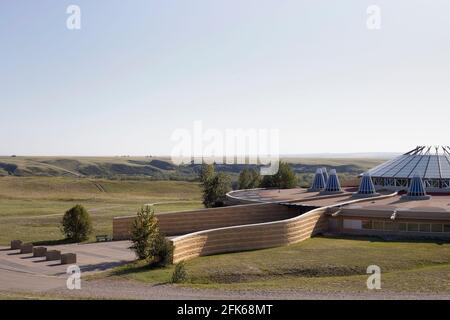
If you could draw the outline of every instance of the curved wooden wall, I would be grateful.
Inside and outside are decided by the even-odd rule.
[[[288,219],[301,214],[301,208],[289,208],[275,204],[252,204],[250,205],[240,205],[227,207],[168,213],[158,214],[157,217],[159,221],[160,230],[167,236],[181,235],[198,231],[217,228],[232,226],[251,224]],[[113,219],[113,239],[118,240],[129,239],[131,226],[136,216],[129,216],[125,217],[118,217]]]
[[[328,215],[325,214],[327,210],[339,211],[338,207],[345,204],[369,201],[393,196],[397,193],[371,198],[352,199],[327,207],[302,206],[290,208],[281,204],[269,203],[240,205],[228,207],[190,211],[167,213],[157,215],[161,231],[168,236],[184,234],[171,239],[174,247],[173,263],[196,257],[220,253],[233,252],[282,246],[302,241],[314,235],[328,230]],[[131,226],[135,216],[113,218],[113,240],[129,239]]]
[[[219,253],[233,252],[266,248],[281,246],[298,242],[309,238],[313,235],[327,230],[328,226],[327,218],[325,215],[326,208],[318,208],[299,216],[285,220],[263,223],[214,229],[197,232],[177,237],[172,240],[174,247],[173,263],[176,263],[180,261],[200,256],[209,255]]]
[[[281,246],[299,242],[307,239],[314,235],[328,230],[328,215],[324,214],[329,210],[338,212],[341,205],[376,200],[395,196],[396,193],[370,198],[362,198],[350,199],[334,205],[317,208],[309,207],[303,207],[306,212],[295,217],[279,221],[236,226],[201,231],[173,238],[172,241],[174,248],[173,262],[176,263],[180,261],[200,256],[231,252],[259,249]],[[278,204],[279,208],[283,206]]]

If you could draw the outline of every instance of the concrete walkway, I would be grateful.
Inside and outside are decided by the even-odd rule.
[[[20,254],[19,250],[9,250],[9,248],[0,247],[0,291],[16,291],[41,292],[61,287],[66,287],[67,273],[67,265],[61,265],[59,261],[45,261],[45,258],[35,258],[30,254]],[[107,270],[117,266],[122,265],[135,260],[135,254],[129,249],[130,241],[116,241],[114,242],[107,242],[87,244],[74,244],[50,246],[45,246],[50,250],[59,250],[63,253],[73,253],[77,254],[77,264],[80,268],[83,275],[88,275]]]

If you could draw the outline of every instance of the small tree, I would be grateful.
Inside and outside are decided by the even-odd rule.
[[[241,189],[250,189],[259,187],[261,180],[260,174],[258,170],[251,168],[252,169],[244,168],[240,173],[238,182],[239,184],[238,188]]]
[[[177,263],[173,272],[171,282],[174,283],[179,283],[186,282],[188,278],[188,277],[184,261],[180,261],[182,262]]]
[[[260,186],[261,182],[261,177],[259,169],[252,169],[250,170],[252,178],[250,188],[257,188]]]
[[[131,239],[133,244],[130,248],[135,252],[137,257],[142,260],[147,259],[150,265],[165,265],[171,262],[171,258],[173,250],[171,244],[160,231],[158,221],[151,206],[147,206],[141,208],[138,212],[132,226]]]
[[[215,174],[215,170],[214,166],[215,165],[203,163],[201,167],[199,176],[200,180],[200,181],[203,186],[207,184],[214,178]]]
[[[166,239],[165,236],[160,233],[156,236],[154,243],[152,247],[150,257],[151,255],[150,265],[164,266],[172,263],[173,249],[171,242]]]
[[[207,208],[224,206],[226,198],[226,194],[231,190],[231,180],[229,176],[223,173],[218,173],[209,181],[203,185],[203,203]]]
[[[268,188],[275,188],[284,189],[293,188],[297,186],[298,180],[294,172],[291,168],[288,163],[280,162],[279,164],[279,168],[278,172],[274,175],[270,175],[264,176],[261,183],[261,187]]]
[[[92,224],[90,216],[86,209],[82,205],[77,205],[67,211],[64,215],[61,224],[61,230],[67,239],[77,242],[79,242],[87,240],[92,231]]]
[[[279,188],[283,189],[287,189],[296,187],[298,182],[298,180],[295,173],[289,165],[289,164],[284,162],[280,162],[280,165],[278,173],[279,175],[278,179],[279,181]]]
[[[159,229],[158,222],[154,214],[154,210],[149,206],[145,206],[138,211],[137,216],[134,221],[132,226],[131,233],[131,240],[133,244],[130,248],[134,251],[139,259],[146,259],[150,257],[152,253],[152,251],[156,238],[159,233]]]

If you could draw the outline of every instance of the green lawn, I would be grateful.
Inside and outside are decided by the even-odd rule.
[[[346,291],[365,291],[367,277],[366,270],[368,266],[374,264],[380,266],[382,273],[382,289],[401,292],[450,293],[450,244],[403,242],[386,242],[375,239],[362,239],[358,240],[316,237],[300,243],[284,247],[246,252],[202,257],[187,261],[186,266],[190,281],[183,285],[204,288],[241,289],[299,289],[309,291],[341,292]],[[174,267],[150,270],[141,262],[116,269],[112,274],[150,283],[164,283],[169,281]]]
[[[62,237],[59,226],[63,213],[75,204],[83,204],[91,214],[94,225],[94,234],[112,234],[112,217],[134,214],[138,208],[145,204],[154,203],[156,212],[163,212],[194,209],[202,207],[200,189],[197,183],[172,181],[127,180],[123,181],[119,180],[95,179],[63,177],[0,177],[0,245],[7,245],[11,239],[20,239],[24,241],[38,241],[57,240]]]

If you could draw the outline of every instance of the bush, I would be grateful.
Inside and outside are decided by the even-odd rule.
[[[174,272],[173,271],[171,282],[174,283],[179,283],[186,282],[188,279],[188,277],[184,261],[182,261],[177,264],[176,264]]]
[[[154,209],[149,206],[141,208],[138,212],[136,218],[133,223],[131,233],[131,240],[133,244],[130,248],[135,252],[137,257],[142,260],[147,259],[150,265],[164,265],[171,263],[171,259],[173,250],[171,243],[166,239],[159,229],[158,221],[154,213]]]
[[[231,190],[231,180],[229,176],[221,172],[216,174],[215,170],[213,165],[208,165],[204,164],[200,173],[200,178],[201,184],[203,191],[203,203],[206,208],[219,207],[224,206],[226,198],[226,193]]]
[[[77,242],[80,242],[88,239],[90,234],[92,233],[92,224],[89,213],[87,211],[84,207],[80,205],[76,205],[65,213],[61,225],[61,230],[67,239]]]
[[[258,170],[258,169],[249,168],[244,168],[240,173],[238,180],[238,185],[239,183],[238,189],[251,189],[259,187],[261,180],[260,174]]]
[[[141,208],[138,212],[136,217],[133,223],[131,231],[131,240],[133,244],[130,248],[135,252],[136,256],[140,259],[146,259],[151,256],[154,243],[159,232],[158,222],[154,214],[154,210],[150,206],[146,206]]]
[[[261,183],[261,187],[266,188],[272,188],[287,189],[296,187],[298,183],[298,180],[294,172],[288,163],[280,162],[279,164],[279,168],[278,172],[274,175],[268,175],[264,176]]]
[[[151,254],[150,265],[161,266],[165,266],[172,263],[173,247],[170,241],[168,241],[160,232],[156,238],[153,246]]]

